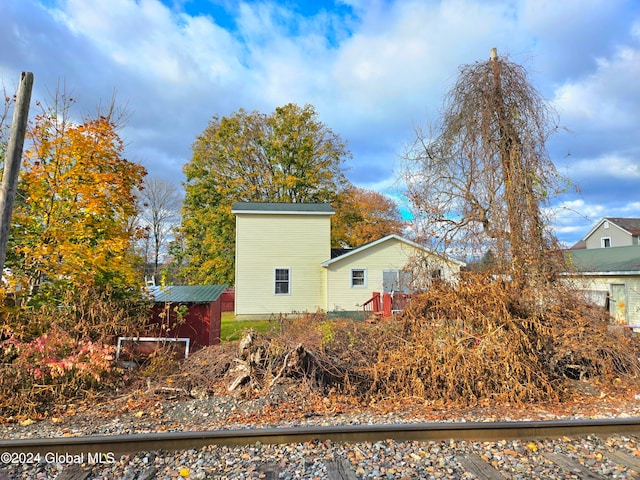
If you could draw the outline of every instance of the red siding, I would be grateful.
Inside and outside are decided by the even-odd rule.
[[[193,351],[203,347],[220,343],[221,313],[222,303],[220,299],[210,303],[197,303],[185,304],[188,310],[182,321],[179,325],[177,314],[174,309],[177,305],[172,303],[167,309],[164,304],[159,303],[153,306],[150,330],[146,335],[171,338],[182,337],[190,338],[190,350]]]
[[[234,311],[235,293],[234,289],[225,289],[221,296],[222,300],[222,311],[225,312]]]

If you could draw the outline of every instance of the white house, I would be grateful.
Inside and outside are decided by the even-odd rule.
[[[391,235],[354,249],[341,251],[333,258],[330,246],[332,207],[326,204],[276,203],[236,203],[231,210],[236,215],[235,312],[237,319],[267,318],[275,315],[318,311],[357,311],[376,292],[406,292],[426,288],[430,278],[455,279],[463,263],[440,256],[411,241],[396,235]]]
[[[575,288],[584,291],[593,302],[608,309],[614,322],[619,324],[640,326],[640,246],[636,245],[615,247],[569,250],[566,254],[571,270],[568,275]]]

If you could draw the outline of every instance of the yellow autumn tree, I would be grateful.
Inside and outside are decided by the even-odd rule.
[[[146,173],[144,168],[123,158],[124,146],[118,132],[120,118],[112,103],[107,112],[74,123],[69,117],[70,99],[64,95],[56,96],[54,104],[36,116],[29,131],[11,229],[11,238],[7,264],[20,284],[22,292],[32,303],[54,301],[64,291],[78,286],[107,285],[112,288],[132,288],[139,281],[134,266],[132,245],[140,232],[132,227],[136,211],[135,190],[141,186]]]
[[[380,193],[371,190],[350,186],[341,193],[336,204],[336,213],[332,221],[332,245],[336,247],[343,246],[354,248],[392,234],[402,235],[406,224],[403,220],[397,204],[390,198]]]

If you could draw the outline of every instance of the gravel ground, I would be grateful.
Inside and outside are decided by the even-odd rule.
[[[109,456],[100,463],[90,459],[41,458],[39,462],[0,463],[0,479],[56,479],[60,480],[105,479],[147,480],[154,479],[416,479],[464,478],[559,479],[605,478],[622,479],[638,478],[640,473],[625,465],[616,454],[622,453],[640,463],[640,438],[619,435],[606,438],[592,437],[535,441],[472,442],[464,441],[434,442],[402,442],[390,441],[352,444],[317,442],[283,445],[256,444],[242,447],[209,446],[200,449],[172,452],[145,452],[133,455]],[[0,424],[0,437],[7,439],[156,432],[161,431],[227,429],[306,425],[335,425],[445,421],[449,422],[482,421],[540,420],[576,418],[640,417],[640,400],[631,395],[624,399],[594,396],[582,402],[572,402],[561,405],[532,405],[525,408],[509,406],[480,406],[456,409],[407,403],[393,407],[378,405],[365,408],[349,405],[338,408],[339,402],[332,401],[322,410],[322,400],[313,402],[302,392],[295,393],[284,388],[261,398],[243,399],[233,396],[218,396],[198,399],[168,398],[155,394],[142,395],[134,400],[123,398],[88,408],[70,406],[68,416],[33,422],[27,419]],[[491,471],[485,476],[473,468],[474,461]],[[560,466],[559,460],[578,462],[572,466]]]
[[[562,439],[532,442],[509,441],[497,442],[470,442],[460,441],[438,442],[396,442],[392,441],[352,444],[333,444],[329,442],[316,442],[287,445],[255,445],[240,447],[211,446],[200,449],[175,452],[152,452],[123,456],[103,465],[66,465],[50,462],[28,465],[12,465],[3,471],[6,479],[56,479],[66,474],[70,478],[83,478],[76,475],[83,472],[91,479],[214,479],[252,479],[267,478],[294,479],[403,479],[488,478],[475,475],[466,465],[470,458],[480,459],[495,469],[496,478],[527,479],[564,479],[599,478],[628,479],[637,478],[636,472],[611,460],[611,452],[623,452],[634,456],[639,438],[616,436],[609,438],[588,437],[577,440]],[[590,478],[585,471],[564,469],[547,457],[559,453],[565,458],[574,460],[593,474]]]

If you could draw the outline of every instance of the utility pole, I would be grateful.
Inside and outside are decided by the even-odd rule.
[[[24,142],[28,119],[29,108],[33,83],[33,72],[22,72],[20,82],[18,87],[16,101],[5,161],[4,171],[0,188],[0,279],[4,269],[4,265],[14,202],[15,198]]]

